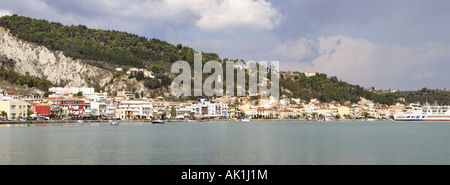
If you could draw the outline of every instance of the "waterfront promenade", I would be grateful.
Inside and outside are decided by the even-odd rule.
[[[349,119],[327,120],[326,121],[320,120],[316,120],[294,119],[252,119],[248,121],[255,122],[274,122],[272,121],[281,122],[297,122],[343,122],[366,121],[370,121],[366,119]],[[78,123],[79,120],[38,120],[40,121],[32,120],[29,120],[25,121],[0,121],[0,125],[15,124],[44,124],[42,123],[57,124]],[[196,120],[193,122],[214,122],[218,121],[223,122],[242,122],[242,120],[236,119],[205,119],[203,120]],[[151,120],[147,120],[138,119],[134,120],[118,120],[118,122],[139,122],[150,123],[153,121]],[[109,123],[110,120],[83,120],[84,123]],[[174,122],[190,122],[187,120],[162,120],[162,121],[167,123]],[[369,120],[371,121],[395,121],[393,120],[380,119],[376,119],[374,120]]]

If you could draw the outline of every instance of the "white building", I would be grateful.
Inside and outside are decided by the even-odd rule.
[[[133,99],[131,100],[127,100],[120,103],[119,104],[116,113],[116,117],[122,119],[127,119],[127,118],[131,119],[136,118],[147,119],[151,119],[153,115],[152,110],[153,107],[151,102],[145,101],[147,100],[137,99]]]
[[[134,98],[134,94],[130,91],[119,91],[118,93],[117,91],[117,96],[120,97],[125,97],[126,99],[133,98]]]
[[[87,95],[86,96],[87,99],[98,101],[105,101],[105,100],[108,96],[109,95],[105,92],[101,92],[99,93],[94,93]],[[84,96],[84,93],[83,94]]]
[[[154,78],[156,77],[154,77],[152,72],[147,70],[148,69],[144,69],[140,68],[141,69],[136,68],[132,67],[134,68],[130,68],[126,73],[129,75],[135,75],[139,72],[143,72],[144,76],[145,77]]]
[[[97,102],[95,101],[90,103],[91,109],[91,114],[95,116],[97,116],[104,117],[106,114],[106,110],[107,104],[102,102]]]
[[[199,99],[195,105],[195,113],[196,117],[210,118],[214,118],[218,117],[225,116],[223,109],[224,108],[224,104],[221,102],[216,102],[205,99]]]
[[[305,73],[304,73],[306,77],[311,77],[316,75],[316,73],[314,72],[309,72],[306,70],[305,69]]]
[[[107,118],[112,119],[110,118],[114,118],[115,112],[115,106],[112,104],[110,104],[106,106],[106,111],[104,116]]]
[[[244,113],[246,119],[247,118],[257,118],[258,113],[257,109],[242,109],[241,111]]]
[[[80,87],[72,87],[68,88],[58,87],[53,87],[48,89],[56,95],[63,96],[65,94],[75,94],[82,91],[83,95],[90,95],[95,93],[94,88]]]

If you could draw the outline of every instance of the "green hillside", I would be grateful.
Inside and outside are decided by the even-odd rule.
[[[146,87],[152,90],[166,88],[173,77],[161,74],[170,68],[173,62],[181,60],[188,61],[193,68],[194,55],[195,49],[180,44],[176,45],[155,38],[150,39],[134,34],[119,31],[91,29],[83,25],[67,25],[15,15],[0,17],[0,26],[9,29],[13,35],[20,39],[45,46],[49,49],[63,51],[65,55],[77,59],[81,59],[89,64],[113,71],[117,67],[133,67],[146,68],[155,72],[158,80],[146,79]],[[281,73],[280,85],[283,90],[280,95],[308,100],[312,98],[316,98],[323,102],[330,102],[334,101],[342,103],[359,101],[361,97],[368,99],[381,104],[392,105],[401,97],[405,98],[407,103],[419,101],[423,103],[427,101],[431,103],[436,101],[450,104],[450,91],[432,91],[428,90],[392,93],[375,93],[357,85],[349,84],[335,77],[329,77],[325,74],[319,74],[309,78],[298,72],[292,74],[286,73]],[[34,86],[46,89],[51,85],[44,79],[33,79],[29,76],[21,76],[12,72],[8,72],[2,68],[0,75],[1,79],[22,85]],[[222,61],[216,53],[203,53],[203,62],[213,60]],[[208,75],[203,75],[204,80]]]
[[[310,77],[306,77],[303,73],[295,72],[293,74],[283,73],[280,76],[280,86],[288,90],[291,93],[283,92],[281,94],[286,96],[300,98],[304,100],[308,100],[312,98],[316,98],[322,102],[330,102],[334,101],[343,104],[346,102],[355,103],[360,101],[360,97],[368,99],[380,104],[390,105],[395,104],[397,97],[395,94],[387,93],[389,94],[377,94],[366,90],[358,85],[353,85],[338,79],[337,77],[329,77],[325,74],[318,73],[314,76]]]
[[[146,68],[150,67],[154,64],[169,64],[179,60],[187,61],[193,64],[194,49],[184,46],[180,44],[174,45],[158,39],[149,39],[137,35],[124,32],[107,30],[91,29],[83,25],[74,26],[74,25],[69,26],[58,23],[35,19],[16,15],[0,17],[0,26],[10,29],[13,35],[23,40],[39,44],[45,46],[51,50],[59,50],[63,51],[65,55],[77,59],[83,59],[91,64],[111,70],[115,67],[133,67]],[[212,53],[203,55],[204,61],[214,60],[221,61],[217,54]]]
[[[405,102],[409,104],[410,103],[428,104],[433,105],[450,105],[450,92],[445,89],[444,90],[434,89],[422,88],[421,90],[415,91],[401,91],[394,94],[399,97],[404,98]]]

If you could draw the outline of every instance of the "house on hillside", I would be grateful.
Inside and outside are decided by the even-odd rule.
[[[305,69],[305,73],[304,73],[306,77],[311,77],[316,75],[316,73],[314,72],[309,72],[306,70]]]
[[[153,78],[151,79],[155,78],[155,77],[152,72],[153,71],[148,71],[147,69],[139,68],[140,69],[136,68],[130,68],[126,73],[126,74],[135,76],[138,72],[143,72],[144,76],[144,77]]]

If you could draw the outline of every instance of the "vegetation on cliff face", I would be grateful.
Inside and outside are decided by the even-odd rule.
[[[34,77],[31,76],[27,74],[28,75],[21,75],[11,70],[7,70],[7,68],[1,64],[0,65],[0,80],[3,80],[11,82],[10,83],[22,86],[26,85],[28,87],[36,87],[44,91],[48,91],[49,87],[51,87],[53,84],[47,80]]]
[[[35,19],[16,15],[0,17],[0,26],[9,29],[13,35],[23,40],[39,44],[44,46],[51,50],[62,50],[66,56],[87,61],[94,65],[108,69],[125,66],[134,67],[145,68],[149,67],[156,62],[172,63],[179,60],[183,60],[193,64],[194,56],[194,50],[181,44],[175,45],[156,39],[148,39],[137,35],[124,32],[107,30],[91,29],[83,25],[74,26],[74,25],[69,26],[58,23]],[[218,55],[214,53],[204,55],[204,61],[215,60],[220,61]]]

